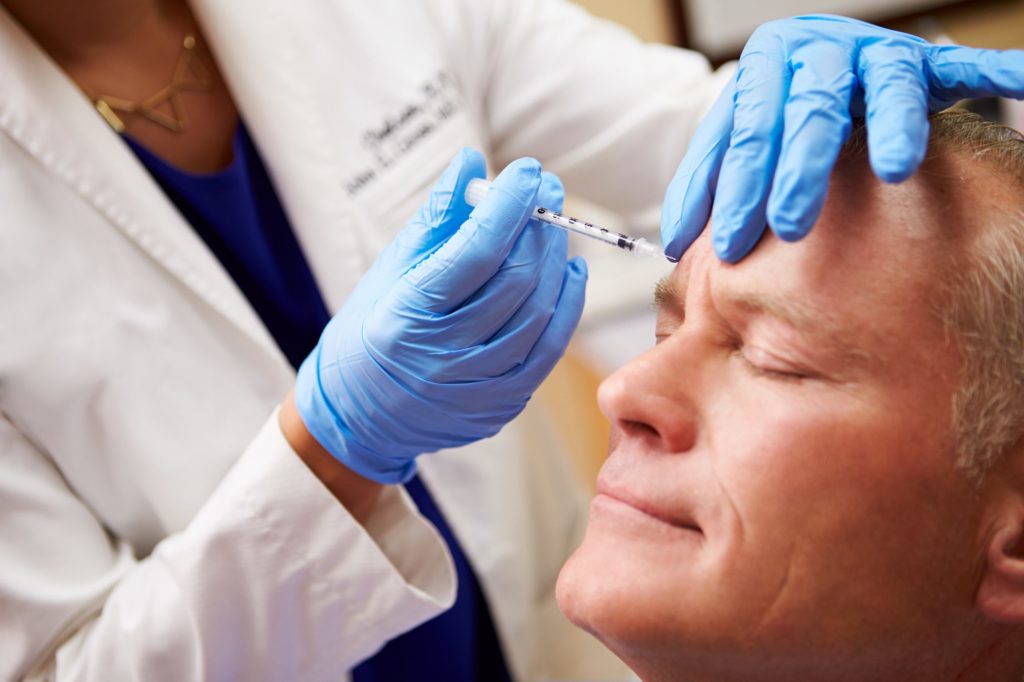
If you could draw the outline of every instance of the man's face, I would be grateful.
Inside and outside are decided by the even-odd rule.
[[[584,543],[563,569],[558,588],[559,605],[574,622],[596,634],[642,676],[698,679],[803,679],[867,679],[921,656],[956,657],[959,633],[975,619],[973,603],[981,557],[977,496],[954,464],[951,398],[959,380],[959,359],[934,313],[939,264],[931,220],[945,209],[920,185],[881,186],[859,169],[837,174],[823,216],[808,239],[793,245],[768,236],[750,258],[733,267],[717,261],[704,238],[687,255],[660,291],[656,346],[606,380],[599,401],[613,426],[609,457],[601,472]]]

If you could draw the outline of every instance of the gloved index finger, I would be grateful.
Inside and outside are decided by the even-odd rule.
[[[738,261],[754,247],[766,227],[766,206],[774,178],[780,151],[783,128],[785,99],[789,89],[791,74],[783,48],[785,43],[767,26],[755,32],[741,58],[737,76],[732,131],[729,145],[722,162],[712,213],[712,241],[718,257],[730,262]]]
[[[712,204],[717,187],[719,171],[727,149],[733,124],[733,100],[736,86],[731,82],[721,94],[708,114],[699,126],[669,186],[663,203],[660,232],[664,253],[668,257],[677,261],[704,229],[710,216]]]
[[[466,188],[472,179],[486,177],[486,164],[483,156],[479,151],[466,147],[458,153],[435,184],[429,197],[414,217],[382,254],[376,265],[383,277],[389,277],[392,281],[411,268],[450,237],[469,216],[471,208],[464,199]]]
[[[818,43],[810,42],[793,50],[791,60],[794,64],[783,119],[782,145],[769,200],[767,214],[771,229],[783,240],[794,241],[806,235],[818,217],[826,196],[830,174],[851,127],[850,104],[857,81],[853,69],[853,55],[850,47],[826,42]]]
[[[398,294],[416,298],[407,302],[422,310],[444,314],[456,308],[489,280],[498,270],[508,255],[532,213],[541,181],[540,163],[528,158],[514,161],[495,179],[486,195],[467,220],[445,244],[403,276],[402,283],[408,289]]]
[[[925,157],[929,134],[927,87],[924,78],[920,44],[907,41],[879,41],[861,48],[858,58],[858,70],[864,92],[870,163],[876,175],[886,182],[901,182],[914,173]]]

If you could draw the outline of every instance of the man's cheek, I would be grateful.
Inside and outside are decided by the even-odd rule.
[[[832,471],[832,459],[844,459],[841,444],[829,441],[798,416],[790,414],[761,420],[753,419],[733,425],[731,429],[717,429],[721,437],[714,442],[712,458],[714,473],[726,504],[741,525],[771,525],[777,534],[785,527],[799,523],[809,504],[843,480],[838,471]],[[761,410],[768,416],[771,410]]]

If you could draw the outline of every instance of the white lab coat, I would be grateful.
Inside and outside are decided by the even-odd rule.
[[[454,597],[454,571],[441,539],[399,488],[389,488],[365,528],[356,523],[291,451],[276,425],[275,407],[293,384],[292,370],[237,287],[133,156],[77,90],[0,9],[0,676],[101,680],[334,680],[389,639],[445,609]],[[535,155],[576,191],[628,215],[656,205],[697,121],[721,86],[696,54],[640,45],[625,33],[560,2],[532,0],[325,0],[315,3],[197,0],[192,5],[271,174],[330,310],[339,307],[367,266],[422,201],[430,185],[461,145],[478,146],[498,167],[518,156]],[[553,599],[554,577],[583,530],[586,507],[543,412],[533,407],[492,440],[420,459],[422,475],[482,579],[511,669],[519,679],[616,677],[624,673],[616,660],[559,614]]]

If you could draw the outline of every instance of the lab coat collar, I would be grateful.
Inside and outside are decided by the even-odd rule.
[[[0,7],[0,63],[5,65],[0,81],[0,128],[47,170],[71,188],[81,199],[202,300],[246,333],[252,340],[278,358],[282,357],[273,340],[234,282],[127,147],[97,114],[88,100],[5,10]]]
[[[87,99],[4,9],[0,6],[0,63],[10,66],[0,76],[0,129],[158,264],[282,363],[284,359],[268,331],[232,279],[123,142],[99,117]],[[204,0],[193,7],[245,120],[261,152],[322,289],[335,292],[349,292],[366,266],[363,250],[351,243],[353,230],[344,229],[353,219],[339,197],[337,160],[329,157],[328,127],[312,103],[314,88],[301,77],[303,56],[296,41],[283,38],[288,18],[282,9],[275,12],[269,3],[220,3]],[[321,230],[324,224],[336,229]]]

